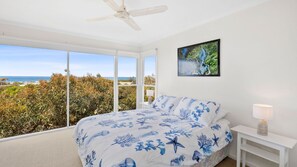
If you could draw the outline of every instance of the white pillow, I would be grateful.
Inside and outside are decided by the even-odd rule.
[[[215,114],[219,111],[220,107],[220,104],[210,101],[203,101],[196,99],[185,97],[181,99],[178,105],[175,109],[173,113],[173,114],[178,116],[182,119],[185,119],[200,123],[206,126],[209,126],[213,121],[216,118],[217,114]]]
[[[219,106],[219,108],[215,111],[216,115],[213,121],[212,122],[212,123],[216,123],[217,122],[223,118],[227,115],[227,112],[226,111],[221,109],[221,106]]]
[[[157,109],[155,110],[160,110],[165,111],[170,113],[174,111],[179,102],[181,98],[173,96],[170,96],[162,95],[157,98],[156,98],[152,104],[152,108]]]

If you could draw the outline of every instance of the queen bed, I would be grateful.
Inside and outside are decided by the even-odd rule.
[[[214,102],[209,102],[188,98],[178,98],[170,96],[161,96],[155,101],[150,109],[142,109],[98,115],[85,118],[79,121],[76,126],[74,132],[74,136],[78,149],[79,156],[84,167],[146,167],[185,166],[214,166],[227,156],[227,149],[229,144],[232,140],[232,135],[229,128],[229,122],[222,118],[225,114],[220,111],[220,105]]]

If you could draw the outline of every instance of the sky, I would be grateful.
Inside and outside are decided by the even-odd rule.
[[[146,58],[145,56],[144,67],[144,75],[146,76],[151,75],[153,75],[151,74],[156,75],[155,69],[156,65],[156,57],[154,56],[147,56]]]
[[[64,70],[67,68],[67,52],[54,50],[33,48],[16,46],[4,45],[0,45],[0,76],[50,76],[54,73],[60,73],[65,74]],[[89,73],[93,75],[100,74],[104,77],[114,77],[114,57],[112,56],[100,54],[88,54],[84,53],[70,52],[70,73],[77,76],[83,76]],[[119,70],[118,75],[120,77],[129,77],[136,76],[136,58],[130,57],[124,57],[120,56],[118,60],[119,64],[118,69]],[[145,75],[155,74],[155,57],[150,56],[145,58]]]

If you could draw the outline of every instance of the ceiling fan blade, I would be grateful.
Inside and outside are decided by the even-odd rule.
[[[114,0],[104,0],[105,3],[111,8],[115,11],[118,11],[120,8],[118,4],[116,4]]]
[[[110,16],[99,17],[88,19],[86,20],[90,22],[97,21],[102,21],[112,19],[115,17],[112,15],[108,15]]]
[[[141,29],[132,18],[129,18],[125,19],[121,19],[126,23],[132,28],[137,31],[140,31]]]
[[[163,6],[159,6],[147,8],[138,10],[133,10],[129,11],[129,14],[134,17],[147,15],[159,13],[164,12],[168,10],[168,7],[165,5],[161,5]]]

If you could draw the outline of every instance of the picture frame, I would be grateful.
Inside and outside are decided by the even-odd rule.
[[[178,65],[178,76],[199,77],[217,77],[221,75],[220,72],[220,39],[215,39],[217,40],[213,40],[196,44],[187,46],[181,47],[177,49]]]

